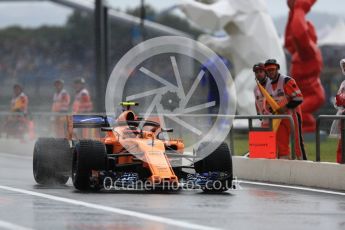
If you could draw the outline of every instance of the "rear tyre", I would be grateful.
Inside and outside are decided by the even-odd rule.
[[[204,192],[222,192],[228,190],[231,186],[233,177],[232,158],[230,150],[227,144],[224,142],[219,145],[217,149],[213,151],[213,152],[203,159],[199,161],[194,163],[194,166],[196,173],[201,173],[218,172],[226,175],[225,179],[219,180],[215,183],[209,184],[203,188],[202,188]]]
[[[71,158],[72,156],[68,140],[63,138],[39,138],[35,144],[33,155],[33,172],[34,178],[37,183],[42,185],[53,184],[64,184],[68,181],[71,168]]]
[[[90,176],[91,177],[92,170],[105,170],[106,168],[107,153],[105,145],[101,142],[93,140],[80,140],[78,144],[76,145],[75,150],[73,155],[72,172],[72,178],[73,184],[75,188],[81,191],[86,191],[91,189],[98,190],[99,186],[91,184]]]

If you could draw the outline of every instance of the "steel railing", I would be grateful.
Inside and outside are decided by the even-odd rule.
[[[244,120],[248,120],[248,130],[251,131],[259,130],[264,131],[264,130],[268,131],[272,131],[272,119],[288,119],[290,123],[291,129],[290,135],[291,151],[291,158],[296,160],[295,147],[295,131],[294,126],[293,119],[291,115],[255,115],[251,116],[237,115],[218,115],[212,114],[208,115],[204,114],[197,114],[195,115],[189,114],[180,115],[183,116],[208,116],[215,117],[213,116],[222,117],[226,117],[231,119]],[[59,116],[69,115],[72,113],[63,113],[43,112],[32,112],[27,115],[43,121],[42,117],[49,118]],[[261,119],[269,119],[269,128],[253,127],[253,120],[258,120]],[[5,112],[0,112],[0,116],[4,116],[17,115],[21,113]],[[232,150],[234,150],[233,145],[234,147],[233,140],[233,129],[231,129],[230,134],[230,146]],[[95,115],[98,113],[93,113],[91,114]],[[175,114],[171,116],[176,116]],[[165,114],[168,115],[170,114]]]
[[[295,132],[293,119],[291,115],[256,115],[252,116],[238,115],[217,115],[221,117],[228,117],[233,119],[242,120],[248,120],[248,131],[260,130],[264,130],[268,131],[268,130],[272,131],[272,119],[288,119],[290,123],[291,129],[290,135],[291,151],[291,158],[296,160],[295,145],[295,137],[296,133]],[[340,120],[341,126],[341,130],[340,135],[343,140],[345,137],[345,115],[319,115],[316,120],[316,133],[315,137],[316,151],[316,161],[319,162],[321,161],[320,146],[321,142],[320,131],[320,125],[323,120]],[[43,117],[51,117],[69,115],[72,113],[64,113],[42,112],[34,112],[27,115],[38,118]],[[261,119],[269,119],[269,128],[253,127],[253,120],[258,120]],[[342,162],[340,163],[345,163],[345,140],[342,143]],[[20,114],[21,113],[5,112],[0,112],[0,117]],[[233,145],[234,147],[233,133],[233,129],[231,129],[230,134],[230,141],[231,149],[234,150]],[[216,115],[210,115],[215,117]],[[209,116],[209,115],[202,115],[205,116]],[[181,116],[186,116],[185,114]]]
[[[248,129],[249,131],[260,130],[272,131],[273,129],[272,120],[277,119],[288,119],[291,127],[290,137],[291,149],[291,157],[292,159],[296,159],[295,147],[295,128],[293,119],[291,115],[240,115],[236,115],[214,114],[160,114],[160,115],[167,116],[171,116],[192,117],[224,117],[232,119],[243,120],[248,120]],[[269,119],[269,128],[254,127],[253,124],[253,120],[258,120],[261,119]],[[232,151],[234,151],[233,136],[233,129],[230,129],[230,147]],[[150,114],[153,115],[157,115],[159,114]],[[139,114],[142,115],[146,115],[144,114]]]
[[[316,145],[316,161],[319,162],[321,161],[320,146],[321,139],[320,136],[320,125],[322,120],[340,120],[341,127],[340,129],[341,139],[344,140],[345,134],[345,115],[320,115],[317,117],[316,124],[316,133],[315,137]],[[343,141],[341,142],[342,146],[342,162],[340,163],[344,164],[345,162],[345,141]]]

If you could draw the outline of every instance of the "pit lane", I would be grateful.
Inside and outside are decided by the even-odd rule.
[[[32,153],[28,151],[18,154],[0,153],[0,229],[47,229],[48,225],[50,229],[278,229],[345,229],[345,193],[328,193],[285,187],[274,187],[263,184],[257,184],[241,183],[241,189],[220,194],[205,194],[198,190],[190,191],[181,191],[177,193],[156,193],[140,191],[113,190],[96,193],[81,193],[75,190],[70,181],[64,186],[47,187],[36,185],[32,175]]]

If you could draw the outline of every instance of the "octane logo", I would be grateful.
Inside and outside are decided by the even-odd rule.
[[[185,37],[171,36],[163,36],[144,41],[130,50],[122,57],[113,70],[108,82],[105,100],[107,116],[119,115],[119,104],[123,101],[134,101],[139,102],[139,106],[132,109],[145,119],[157,119],[163,128],[173,128],[175,132],[171,134],[163,133],[162,139],[177,137],[183,139],[185,146],[185,152],[193,153],[193,149],[198,149],[198,156],[205,157],[216,149],[220,143],[225,140],[232,124],[232,116],[236,111],[236,90],[230,73],[227,67],[219,56],[201,43]],[[191,165],[188,161],[181,161],[176,164]]]

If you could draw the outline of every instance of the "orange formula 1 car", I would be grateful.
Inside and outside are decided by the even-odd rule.
[[[126,108],[117,119],[96,115],[75,115],[67,117],[67,138],[41,138],[36,141],[33,156],[33,173],[37,184],[49,184],[54,183],[65,184],[71,174],[74,187],[80,191],[118,188],[150,189],[177,190],[183,187],[195,189],[199,188],[207,192],[222,192],[232,188],[233,177],[231,153],[226,143],[221,143],[213,153],[202,159],[198,155],[198,148],[191,154],[184,153],[184,144],[182,140],[176,139],[166,139],[164,133],[173,131],[170,129],[163,129],[157,121],[140,119],[129,107],[137,104],[133,102],[124,102],[120,104]],[[78,139],[73,132],[73,128],[98,128],[105,134],[97,139]],[[182,160],[192,162],[188,166],[182,165]],[[188,168],[188,173],[181,169]]]

